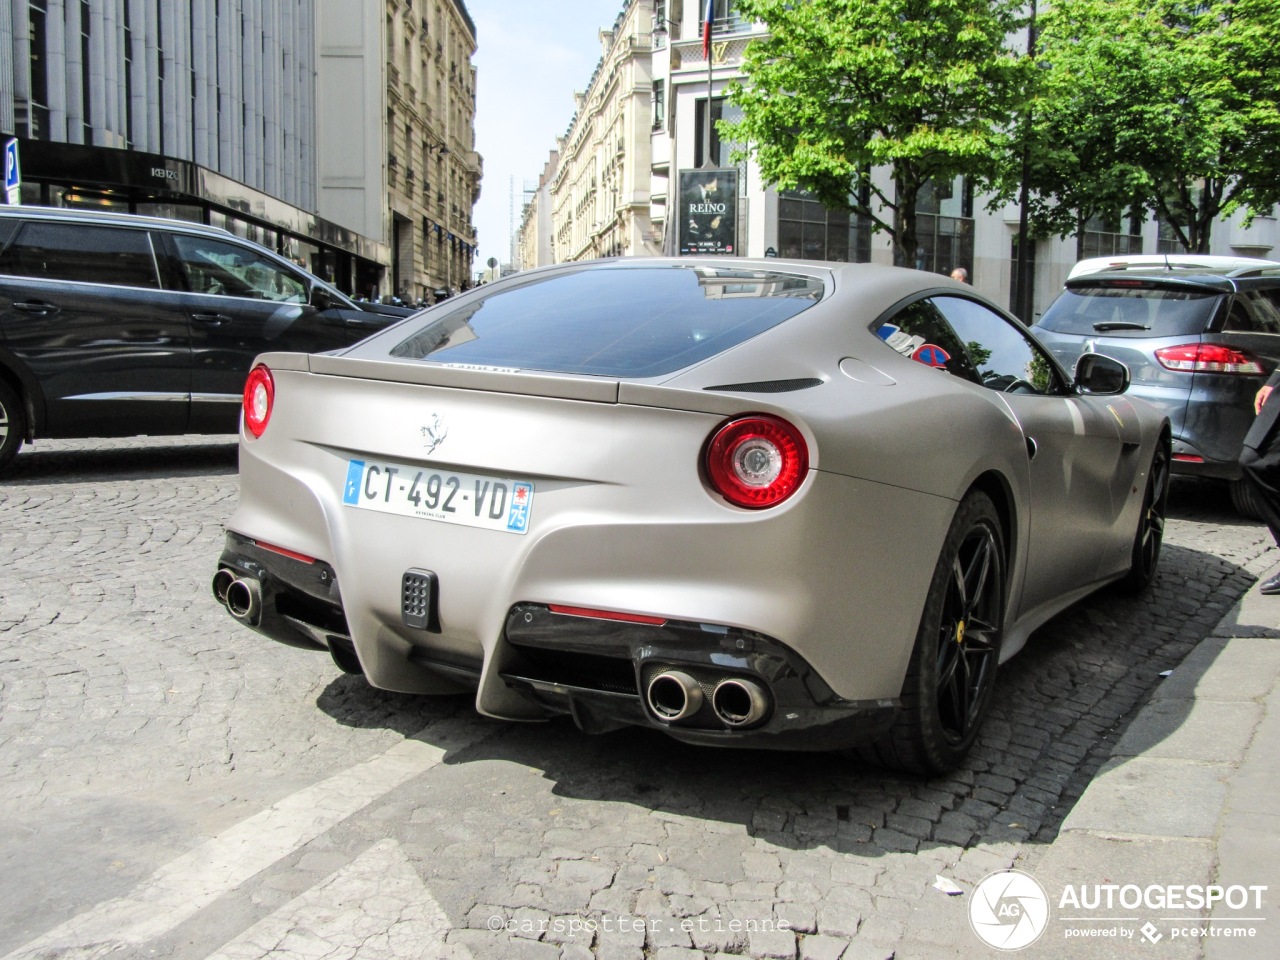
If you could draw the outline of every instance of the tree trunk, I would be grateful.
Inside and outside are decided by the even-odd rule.
[[[916,267],[917,234],[916,201],[921,184],[919,180],[907,171],[895,169],[894,174],[896,196],[895,200],[893,240],[894,244],[894,265],[912,268]]]

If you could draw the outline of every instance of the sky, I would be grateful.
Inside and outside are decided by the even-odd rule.
[[[512,177],[514,181],[514,225],[518,229],[524,183],[535,184],[558,137],[565,133],[575,112],[573,92],[585,90],[602,52],[598,31],[611,28],[625,0],[464,0],[477,29],[477,51],[472,61],[477,69],[476,148],[484,160],[481,194],[475,213],[479,252],[473,266],[481,271],[490,257],[509,263],[512,216]]]

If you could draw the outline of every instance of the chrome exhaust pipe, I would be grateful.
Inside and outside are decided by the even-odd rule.
[[[229,568],[221,568],[215,573],[211,584],[214,597],[221,604],[226,606],[227,602],[227,591],[232,582],[236,579],[235,575]]]
[[[650,680],[646,690],[646,696],[649,707],[658,718],[666,722],[677,722],[694,716],[702,707],[704,700],[702,688],[694,678],[682,671],[668,670],[657,675]]]
[[[752,680],[743,678],[726,678],[718,683],[712,692],[711,703],[716,716],[727,726],[733,728],[749,727],[761,721],[769,711],[770,699],[768,692],[759,684]]]
[[[232,616],[251,626],[258,626],[261,620],[262,598],[260,585],[256,579],[237,578],[226,587],[226,606]]]

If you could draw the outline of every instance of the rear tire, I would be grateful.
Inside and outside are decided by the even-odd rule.
[[[19,396],[4,382],[0,380],[0,470],[12,461],[24,442],[27,426],[26,414]]]
[[[1242,477],[1229,482],[1230,495],[1233,506],[1237,513],[1248,519],[1258,521],[1263,520],[1264,515],[1261,505],[1261,498],[1255,489]]]
[[[1002,638],[1006,596],[1004,543],[1001,520],[990,497],[975,490],[962,501],[954,517],[935,568],[902,691],[900,706],[891,728],[861,752],[864,757],[893,768],[926,775],[941,774],[958,767],[974,743],[988,710],[996,676]]]
[[[1161,440],[1153,456],[1148,473],[1148,479],[1139,520],[1132,549],[1130,570],[1116,585],[1122,593],[1136,594],[1145,590],[1155,578],[1163,537],[1169,488],[1171,458],[1168,447]]]

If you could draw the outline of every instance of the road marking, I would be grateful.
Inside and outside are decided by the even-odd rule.
[[[308,960],[318,957],[358,957],[363,960],[471,960],[472,954],[464,945],[446,945],[445,937],[452,927],[443,911],[393,838],[385,839],[209,956],[208,960]]]
[[[54,955],[63,960],[93,960],[143,944],[167,934],[206,906],[402,784],[441,763],[448,751],[463,749],[483,739],[493,728],[480,722],[445,722],[435,724],[379,755],[295,793],[166,864],[125,897],[108,900],[75,917],[7,955],[3,960],[40,960]],[[418,738],[429,735],[431,743]]]

